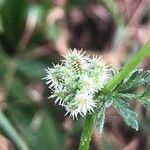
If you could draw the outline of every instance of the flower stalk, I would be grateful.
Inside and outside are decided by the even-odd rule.
[[[133,57],[122,69],[119,73],[114,76],[106,85],[103,89],[103,90],[98,92],[96,96],[101,95],[101,93],[105,93],[113,91],[122,80],[127,77],[129,73],[135,69],[144,59],[146,57],[149,55],[150,55],[150,43],[146,43],[143,48],[136,54]],[[83,128],[83,129],[80,141],[79,150],[88,150],[89,148],[89,144],[91,139],[92,131],[92,130],[94,126],[95,120],[95,116],[94,114],[92,115],[87,115]]]

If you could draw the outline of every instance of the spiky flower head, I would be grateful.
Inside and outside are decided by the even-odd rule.
[[[51,98],[56,97],[55,103],[57,103],[65,108],[67,112],[66,114],[68,114],[69,113],[71,117],[76,118],[78,117],[78,115],[84,116],[89,112],[93,112],[95,107],[96,107],[96,101],[94,97],[96,92],[100,90],[101,90],[108,80],[110,76],[107,66],[102,62],[101,58],[94,57],[92,58],[87,57],[89,56],[84,56],[84,52],[83,54],[81,50],[79,52],[75,49],[69,53],[62,62],[63,63],[55,65],[51,68],[46,69],[46,77],[44,78],[52,91],[52,95],[50,96]]]

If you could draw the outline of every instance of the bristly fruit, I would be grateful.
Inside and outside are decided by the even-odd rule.
[[[110,74],[107,67],[101,60],[101,58],[94,57],[92,58],[87,57],[89,56],[84,56],[84,52],[83,54],[82,51],[77,51],[75,48],[74,50],[70,50],[70,52],[65,58],[62,62],[63,63],[55,65],[51,68],[46,69],[46,77],[44,78],[52,91],[52,95],[49,97],[56,97],[55,103],[57,103],[65,108],[67,112],[67,114],[69,113],[71,117],[76,118],[78,118],[78,115],[84,116],[89,112],[93,112],[95,107],[96,107],[96,101],[94,97],[96,92],[101,90],[106,83],[110,77]]]

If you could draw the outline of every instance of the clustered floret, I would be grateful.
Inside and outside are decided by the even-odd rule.
[[[96,100],[94,97],[96,92],[100,90],[101,90],[108,80],[110,76],[109,72],[108,71],[108,67],[102,62],[100,57],[96,57],[90,58],[88,56],[84,56],[84,53],[81,51],[78,52],[75,48],[72,52],[70,49],[70,53],[65,57],[61,64],[54,65],[53,68],[47,68],[46,71],[47,74],[45,78],[44,78],[52,91],[52,95],[49,97],[52,98],[56,97],[55,103],[57,103],[65,108],[67,112],[66,114],[70,113],[70,116],[74,118],[78,118],[78,115],[84,116],[89,112],[93,112],[95,107],[96,107]]]

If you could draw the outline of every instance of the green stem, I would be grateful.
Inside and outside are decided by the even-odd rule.
[[[129,73],[135,69],[144,59],[146,57],[149,55],[150,55],[150,43],[148,43],[134,56],[133,57],[129,62],[129,63],[124,66],[121,71],[112,78],[104,88],[103,90],[98,92],[98,95],[102,94],[100,93],[105,93],[113,91],[116,86],[125,78],[127,77]],[[83,128],[83,129],[80,141],[79,150],[88,150],[89,148],[89,144],[91,139],[92,131],[94,125],[95,119],[96,118],[95,115],[87,115]]]
[[[0,111],[0,126],[6,133],[16,145],[18,148],[19,149],[24,150],[28,150],[28,148],[26,144],[23,140],[18,134],[15,129],[14,129],[9,121],[3,113],[4,112]]]
[[[89,148],[89,144],[91,139],[92,131],[94,124],[95,120],[95,116],[93,115],[87,115],[87,116],[85,120],[83,129],[82,134],[81,140],[80,141],[79,150],[88,150]]]
[[[122,69],[119,73],[114,76],[113,79],[112,78],[104,88],[103,90],[104,92],[108,92],[113,91],[113,90],[123,79],[127,77],[129,73],[135,69],[144,59],[146,57],[149,55],[150,55],[150,43],[149,43],[145,45],[144,46],[134,57],[133,55],[133,57]],[[98,92],[99,94],[102,92]]]

